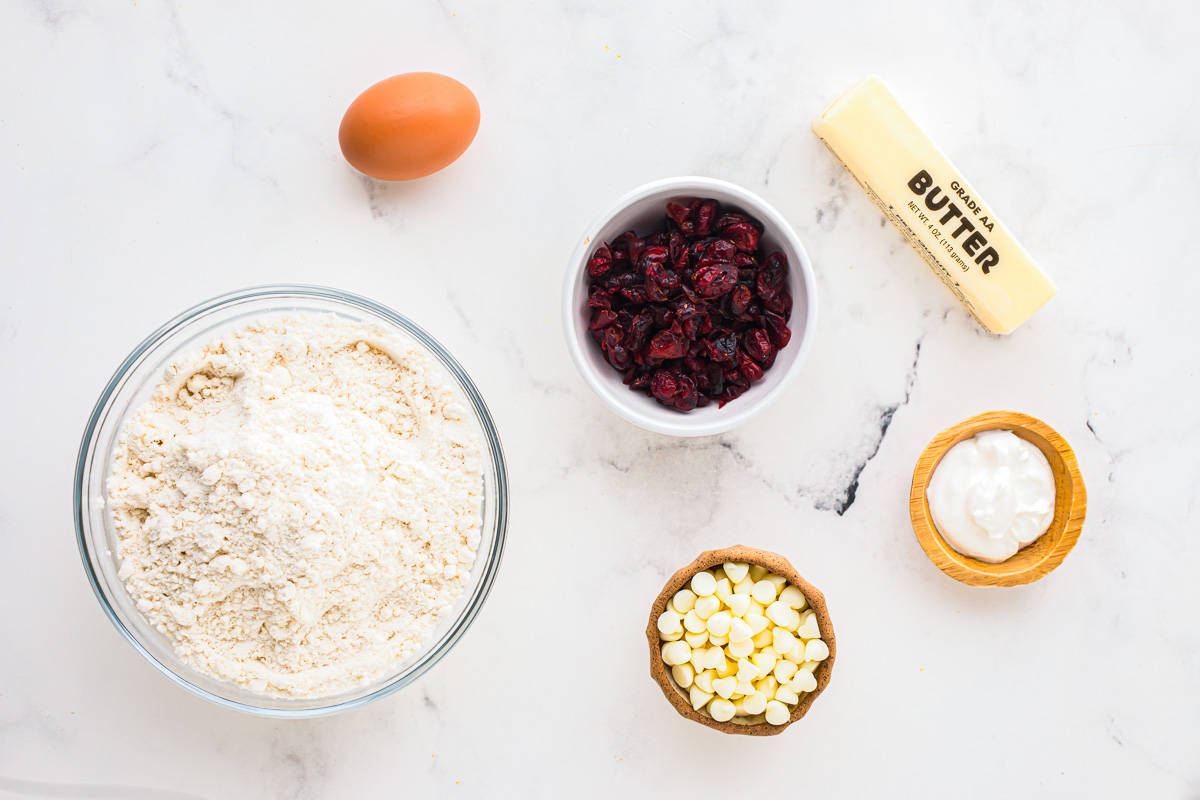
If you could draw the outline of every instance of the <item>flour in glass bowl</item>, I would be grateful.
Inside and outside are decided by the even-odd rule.
[[[172,364],[150,400],[127,421],[115,450],[107,497],[119,540],[120,576],[141,613],[170,639],[180,657],[198,670],[265,695],[304,698],[332,695],[383,678],[419,649],[466,588],[480,538],[482,493],[481,442],[471,415],[435,362],[416,346],[382,328],[318,313],[263,318],[213,339],[196,352]]]

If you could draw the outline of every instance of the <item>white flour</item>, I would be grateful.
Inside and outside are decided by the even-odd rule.
[[[151,399],[126,423],[108,486],[110,506],[119,536],[120,574],[142,614],[172,640],[179,655],[201,671],[268,695],[314,697],[337,693],[381,677],[414,652],[465,589],[480,537],[482,478],[478,434],[469,413],[435,363],[415,347],[381,329],[315,313],[262,319],[220,337],[173,365]]]

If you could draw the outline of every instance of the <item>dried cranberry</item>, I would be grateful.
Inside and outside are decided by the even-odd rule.
[[[648,302],[665,302],[669,297],[668,291],[652,280],[647,278],[644,288],[645,294]]]
[[[686,262],[686,257],[688,250],[687,244],[685,238],[677,231],[671,231],[669,236],[668,245],[669,257],[676,270],[680,270],[680,261]]]
[[[610,274],[605,284],[607,288],[613,289],[630,288],[638,284],[640,279],[637,275],[631,272],[623,272],[615,274]]]
[[[685,297],[674,301],[671,306],[676,318],[682,322],[685,322],[701,313],[700,307],[693,301]]]
[[[759,295],[765,299],[775,296],[785,287],[787,278],[787,267],[786,258],[782,252],[776,252],[769,255],[762,265],[758,272],[756,280],[756,287]]]
[[[661,361],[682,357],[686,352],[686,343],[681,331],[677,333],[670,329],[660,331],[654,335],[649,344],[649,357]]]
[[[628,348],[635,352],[641,350],[649,338],[650,333],[653,328],[653,317],[647,312],[643,311],[632,320],[627,329],[625,343]]]
[[[589,296],[587,305],[592,308],[601,309],[611,309],[612,305],[611,297],[603,287],[596,287],[591,292]]]
[[[760,222],[745,214],[737,212],[727,212],[720,215],[716,221],[716,230],[723,232],[735,225],[748,224],[761,232],[762,228]]]
[[[701,237],[710,235],[719,207],[717,201],[709,199],[702,201],[696,211],[696,235]]]
[[[666,205],[666,213],[669,218],[676,223],[677,226],[682,226],[689,216],[689,207],[675,202],[668,202]]]
[[[759,230],[748,224],[738,224],[730,227],[722,231],[722,234],[728,237],[734,243],[738,250],[748,253],[755,251],[757,249],[759,240]]]
[[[752,382],[762,377],[763,373],[762,367],[757,363],[747,354],[741,353],[738,360],[740,371],[742,375],[747,383]]]
[[[665,403],[675,396],[678,390],[678,383],[675,376],[666,370],[658,370],[654,374],[650,384],[650,388],[654,397]]]
[[[643,249],[636,263],[640,270],[647,270],[651,264],[661,264],[669,259],[669,252],[667,247],[659,245],[649,245]]]
[[[644,286],[636,286],[634,287],[620,289],[620,294],[625,298],[631,302],[639,304],[647,303],[648,297]]]
[[[602,344],[604,349],[609,350],[622,344],[623,338],[623,330],[619,324],[613,324],[604,329],[604,336]]]
[[[696,407],[697,403],[697,390],[695,381],[689,375],[680,375],[678,379],[678,390],[673,400],[675,408],[684,411],[688,411]]]
[[[752,300],[752,295],[750,289],[743,284],[739,284],[733,290],[730,296],[730,312],[733,317],[743,318]]]
[[[678,274],[664,265],[663,263],[656,261],[652,261],[647,265],[646,272],[647,281],[652,281],[664,289],[671,289],[680,286],[680,279]]]
[[[692,273],[692,282],[698,295],[707,299],[715,298],[727,293],[733,289],[737,281],[737,269],[729,262],[721,262],[699,267]]]
[[[703,244],[698,250],[697,254],[699,258],[698,264],[702,265],[716,262],[733,261],[737,253],[736,243],[728,239],[713,239]]]
[[[752,358],[759,363],[768,361],[773,355],[774,347],[766,330],[759,328],[751,328],[744,333],[742,342],[744,351]]]
[[[764,319],[769,336],[772,343],[776,349],[782,349],[790,342],[791,332],[783,317],[768,310],[764,315]]]
[[[598,277],[608,272],[612,267],[612,253],[608,245],[603,245],[597,249],[588,263],[587,268],[589,274],[593,277]]]
[[[614,323],[617,319],[617,314],[611,310],[603,309],[596,309],[593,314],[589,327],[589,329],[594,331],[606,328]]]
[[[712,337],[706,340],[706,357],[716,364],[728,365],[734,362],[737,346],[737,339],[735,333],[727,332],[722,335]]]
[[[789,318],[792,306],[792,296],[786,291],[781,291],[769,298],[764,298],[763,302],[763,306],[766,311]]]

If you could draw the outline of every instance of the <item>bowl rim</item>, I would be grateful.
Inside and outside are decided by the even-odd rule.
[[[355,293],[321,285],[279,283],[251,286],[212,297],[183,310],[151,332],[121,362],[103,388],[89,415],[79,448],[73,478],[73,513],[76,541],[87,578],[104,613],[129,644],[163,675],[192,694],[220,706],[260,717],[300,719],[330,715],[361,707],[410,685],[447,655],[474,621],[493,586],[502,558],[507,536],[509,496],[507,471],[502,445],[491,413],[469,374],[440,342],[416,323],[388,307]],[[325,705],[302,708],[275,708],[227,698],[190,682],[150,653],[126,626],[110,602],[93,569],[86,530],[91,528],[84,514],[83,486],[99,423],[131,367],[164,338],[201,315],[235,303],[266,298],[311,298],[354,306],[377,315],[402,329],[433,354],[442,367],[452,374],[477,414],[495,475],[496,517],[491,550],[477,589],[445,635],[441,647],[430,650],[407,674],[390,680],[372,692]]]
[[[562,323],[569,353],[577,369],[591,390],[614,412],[627,421],[645,430],[672,436],[689,437],[720,434],[743,424],[764,411],[779,399],[797,377],[811,350],[818,316],[816,281],[812,263],[801,240],[781,213],[761,196],[739,185],[720,179],[702,176],[678,176],[659,179],[641,185],[629,191],[593,220],[580,237],[568,261],[562,292]],[[590,248],[601,229],[633,203],[662,192],[697,195],[709,190],[716,190],[734,196],[796,252],[798,264],[792,265],[804,287],[807,304],[805,325],[802,330],[794,331],[791,346],[797,347],[795,358],[776,384],[759,397],[740,405],[741,398],[722,409],[720,416],[710,420],[701,420],[681,412],[678,421],[666,421],[647,416],[631,404],[635,394],[628,392],[629,398],[613,396],[584,354],[583,348],[589,344],[581,340],[575,326],[578,309],[575,302],[576,288],[582,280]]]
[[[948,576],[968,585],[1009,587],[1027,584],[1039,580],[1059,566],[1078,541],[1086,517],[1087,501],[1086,487],[1074,451],[1064,437],[1042,420],[1020,412],[1000,410],[981,413],[948,427],[930,440],[915,464],[909,499],[910,518],[916,538],[930,561]],[[983,561],[961,553],[951,547],[936,528],[927,500],[927,488],[935,469],[952,446],[973,436],[991,430],[1009,430],[1043,449],[1038,441],[1044,442],[1056,458],[1048,458],[1057,486],[1060,482],[1071,487],[1070,498],[1056,497],[1056,516],[1047,530],[1032,546],[1045,537],[1052,543],[1036,561],[1020,567],[1005,568],[1011,559],[997,563]]]
[[[817,698],[829,685],[837,652],[836,637],[826,600],[822,592],[802,577],[789,560],[777,553],[740,544],[703,552],[695,559],[675,572],[666,582],[652,604],[645,634],[649,646],[650,674],[672,707],[683,717],[726,734],[761,736],[777,735],[806,715]],[[803,696],[792,710],[788,721],[782,725],[774,725],[765,721],[751,723],[719,722],[706,713],[693,709],[685,692],[675,682],[661,655],[662,642],[657,627],[657,620],[674,594],[686,585],[696,573],[730,561],[745,562],[764,567],[785,577],[802,591],[817,620],[821,638],[827,645],[829,654],[814,671],[817,687]]]

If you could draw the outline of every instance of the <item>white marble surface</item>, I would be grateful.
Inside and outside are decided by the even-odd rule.
[[[0,5],[0,398],[0,795],[96,797],[611,796],[745,791],[747,776],[780,781],[793,796],[1200,796],[1200,569],[1195,236],[1200,160],[1198,18],[1185,4],[1138,4],[1121,13],[1102,4],[798,3],[487,2],[480,0],[231,3],[10,0]],[[275,281],[327,283],[375,297],[430,327],[470,368],[496,415],[511,464],[513,512],[509,547],[495,592],[472,630],[443,664],[408,690],[353,714],[301,723],[252,719],[211,706],[175,688],[139,659],[102,616],[81,571],[70,519],[71,472],[84,419],[109,373],[142,335],[187,305],[235,287]],[[620,193],[651,178],[689,172],[736,181],[774,201],[806,242],[818,272],[822,323],[804,376],[772,410],[734,433],[697,442],[666,439],[630,428],[592,398],[567,358],[557,321],[561,269],[581,227]],[[729,739],[678,718],[648,678],[642,629],[648,604],[667,575],[701,550],[740,541],[780,550],[828,595],[840,649],[833,683],[803,723],[772,740]],[[1061,295],[1011,338],[983,335],[809,132],[810,118],[865,72],[884,74],[1058,282]],[[912,464],[930,435],[965,416],[996,407],[1024,410],[1054,424],[1074,445],[1089,485],[1090,511],[1080,544],[1051,577],[1021,590],[974,590],[943,577],[917,547],[905,511]],[[471,85],[484,108],[479,138],[461,161],[436,177],[405,185],[370,184],[349,171],[335,145],[340,113],[359,90],[390,73],[441,70]]]

